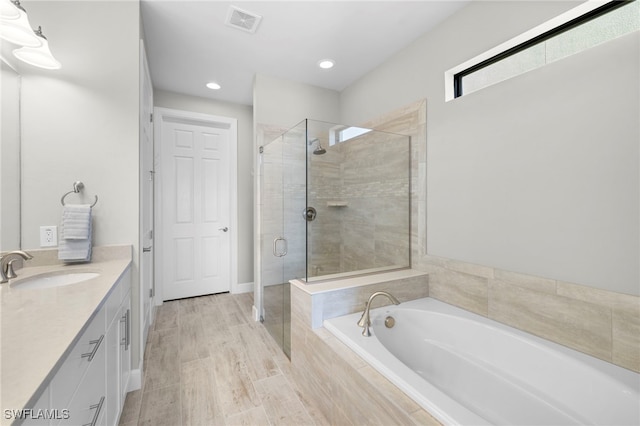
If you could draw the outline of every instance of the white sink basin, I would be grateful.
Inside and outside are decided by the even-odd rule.
[[[11,285],[12,288],[19,289],[38,289],[58,287],[77,283],[98,277],[101,274],[94,272],[84,272],[80,271],[76,272],[67,271],[63,272],[55,272],[37,275],[17,281]]]

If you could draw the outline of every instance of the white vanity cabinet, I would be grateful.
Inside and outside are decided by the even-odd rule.
[[[127,268],[81,336],[67,356],[34,407],[34,409],[44,410],[50,418],[28,419],[23,421],[22,425],[32,425],[63,426],[70,425],[113,426],[117,425],[126,394],[131,366],[130,340],[131,330],[130,304],[131,270]]]

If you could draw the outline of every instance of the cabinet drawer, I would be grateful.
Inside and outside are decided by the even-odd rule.
[[[106,352],[105,345],[101,345],[96,353],[92,362],[90,363],[86,373],[71,400],[68,407],[68,417],[62,420],[59,424],[61,426],[72,425],[76,426],[85,425],[104,425],[104,414],[107,404],[106,398],[105,375],[105,358]]]
[[[28,416],[26,416],[21,426],[48,426],[65,415],[65,410],[57,410],[51,409],[50,398],[50,389],[47,387],[34,405],[28,408],[32,409]]]
[[[50,385],[51,393],[51,407],[62,409],[68,407],[69,402],[90,365],[100,361],[96,359],[95,354],[99,351],[104,349],[105,344],[104,340],[105,328],[105,309],[103,306],[96,315],[71,351],[66,359],[52,380]],[[93,352],[94,356],[90,356]],[[104,365],[104,357],[102,362]]]

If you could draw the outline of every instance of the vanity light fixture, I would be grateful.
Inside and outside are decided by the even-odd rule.
[[[3,21],[10,20],[14,20],[20,18],[20,11],[14,3],[10,0],[0,0],[0,19]]]
[[[57,69],[61,68],[61,63],[54,58],[49,48],[48,41],[41,31],[41,27],[38,27],[38,30],[35,30],[35,34],[41,41],[40,47],[31,47],[25,46],[21,48],[13,50],[13,54],[19,59],[31,65],[46,69]]]
[[[212,90],[217,90],[221,89],[221,85],[215,82],[210,82],[206,84],[206,87]]]
[[[318,66],[323,69],[328,69],[332,68],[335,64],[335,60],[334,62],[332,59],[324,59],[317,62]]]
[[[18,11],[19,16],[16,18],[4,18],[5,8],[10,17],[11,16],[10,5],[6,5],[6,0],[2,0],[2,19],[0,27],[0,38],[12,43],[28,47],[38,47],[42,45],[42,39],[35,35],[29,22],[26,11],[20,4],[20,0],[11,0],[14,9]]]

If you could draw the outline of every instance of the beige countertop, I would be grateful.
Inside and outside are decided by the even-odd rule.
[[[91,320],[100,309],[116,283],[131,264],[131,245],[121,246],[95,247],[92,262],[74,265],[64,265],[57,262],[57,250],[26,250],[35,257],[17,272],[18,277],[5,284],[0,284],[0,396],[3,410],[29,408],[38,398],[58,369],[64,358]],[[81,272],[98,272],[99,276],[89,280],[59,287],[39,289],[19,289],[13,286],[26,278],[49,272],[74,270]]]

